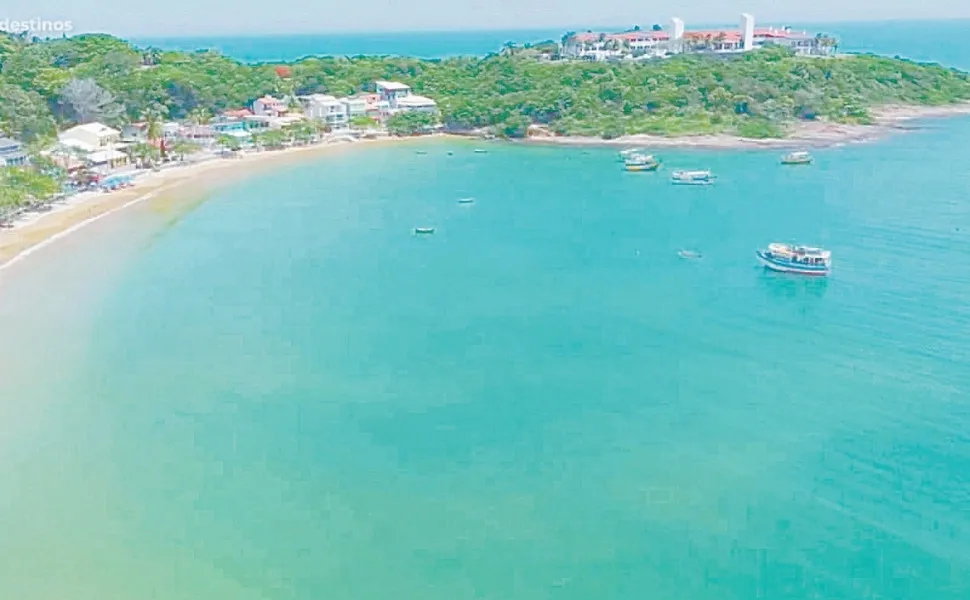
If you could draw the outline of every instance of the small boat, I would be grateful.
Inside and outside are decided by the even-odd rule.
[[[458,200],[459,205],[460,204],[470,204],[475,202],[475,198],[462,198]]]
[[[682,250],[677,253],[681,258],[688,259],[698,259],[702,258],[701,253],[695,251],[687,250]]]
[[[647,155],[635,153],[629,156],[624,162],[626,170],[631,172],[654,171],[658,169],[661,163],[651,155]]]
[[[483,149],[476,149],[475,148],[474,153],[482,154],[487,153],[487,150]]]
[[[427,153],[427,151],[419,150],[415,152],[415,154],[420,155],[426,155]]]
[[[795,151],[783,156],[781,160],[782,164],[789,165],[805,165],[813,163],[813,158],[807,151]]]
[[[435,228],[431,227],[417,227],[413,230],[415,234],[422,235],[432,234],[435,232]]]
[[[708,170],[682,171],[675,171],[672,175],[671,180],[674,184],[689,185],[708,185],[712,184],[716,181],[716,177]]]
[[[831,267],[831,252],[820,248],[776,243],[770,243],[767,249],[758,250],[756,253],[760,261],[766,268],[774,271],[807,275],[825,276],[829,274]]]
[[[447,154],[448,155],[450,156],[454,154],[454,152],[452,151],[448,151]]]

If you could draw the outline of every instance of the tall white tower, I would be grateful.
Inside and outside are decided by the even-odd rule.
[[[684,31],[684,22],[679,18],[675,17],[671,19],[671,32],[670,39],[673,41],[679,40],[683,37]]]
[[[754,27],[755,23],[754,16],[748,13],[742,13],[741,18],[742,46],[743,50],[746,51],[752,50],[754,46]]]
[[[683,48],[684,22],[679,18],[675,17],[671,19],[671,29],[668,44],[668,51],[672,53],[677,53],[682,52]]]

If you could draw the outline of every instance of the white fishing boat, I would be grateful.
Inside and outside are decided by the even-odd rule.
[[[760,261],[766,268],[774,271],[806,275],[823,276],[828,275],[831,269],[831,252],[820,248],[779,243],[770,243],[767,249],[758,250],[756,254]]]
[[[648,171],[654,171],[658,169],[661,163],[656,158],[651,155],[638,153],[633,153],[628,156],[624,162],[626,170],[631,172]]]
[[[432,234],[436,231],[434,227],[416,227],[413,232],[417,235],[427,235]]]
[[[809,152],[805,151],[794,151],[782,157],[781,164],[790,165],[805,165],[813,163],[813,158]]]
[[[689,185],[709,185],[715,183],[716,177],[708,170],[695,170],[691,171],[682,170],[673,172],[671,180],[674,184]]]

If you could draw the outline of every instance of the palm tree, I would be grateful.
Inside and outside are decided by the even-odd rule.
[[[149,144],[153,145],[157,142],[162,161],[166,159],[166,152],[164,142],[164,133],[161,110],[156,106],[145,111],[143,117],[146,122],[146,138]]]
[[[206,125],[211,119],[212,115],[205,107],[197,106],[191,110],[187,116],[189,121],[197,125]]]

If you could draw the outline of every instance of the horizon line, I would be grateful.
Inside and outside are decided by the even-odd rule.
[[[426,35],[462,33],[525,33],[556,30],[564,33],[568,31],[608,31],[631,27],[639,25],[635,23],[631,25],[575,25],[571,26],[557,25],[526,27],[487,27],[416,29],[380,29],[295,31],[231,32],[179,34],[173,33],[122,34],[91,30],[74,33],[68,37],[103,34],[123,39],[179,39],[295,36],[306,37],[325,35],[347,36],[380,34],[389,35]],[[952,18],[894,18],[867,20],[852,19],[848,20],[804,21],[794,20],[766,19],[760,22],[784,25],[804,26],[847,25],[874,25],[890,23],[931,22],[957,22],[970,21],[970,17]],[[695,23],[700,26],[727,25],[731,22],[699,21],[685,21],[686,26]],[[660,21],[652,21],[640,27],[650,27],[655,24],[660,24],[666,29],[672,16]]]

